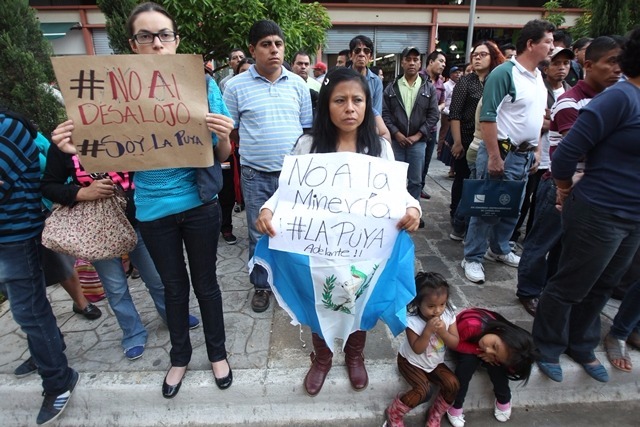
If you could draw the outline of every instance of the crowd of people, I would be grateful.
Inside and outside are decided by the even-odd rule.
[[[8,298],[13,317],[25,333],[31,357],[15,371],[21,376],[38,370],[45,396],[36,423],[47,424],[62,414],[80,378],[68,364],[63,337],[47,298],[39,238],[44,223],[43,197],[65,206],[114,196],[117,187],[125,191],[128,217],[139,239],[130,255],[170,333],[170,366],[160,388],[165,399],[177,396],[193,353],[188,331],[202,324],[207,354],[216,385],[223,391],[232,385],[233,375],[227,357],[221,290],[217,280],[216,263],[219,236],[228,244],[236,244],[231,222],[233,208],[246,210],[250,259],[261,236],[274,236],[273,212],[277,208],[279,177],[285,155],[351,152],[408,163],[405,212],[396,225],[410,233],[426,226],[419,201],[431,198],[424,185],[433,151],[449,153],[453,181],[450,206],[451,240],[463,242],[462,274],[472,283],[484,283],[484,261],[498,262],[518,269],[517,298],[534,318],[531,334],[494,311],[472,306],[456,313],[449,302],[451,285],[439,273],[417,273],[415,297],[409,305],[405,340],[398,350],[398,368],[411,390],[397,396],[385,410],[386,426],[402,426],[404,414],[433,397],[426,425],[438,427],[445,415],[454,427],[464,426],[463,405],[471,378],[480,365],[487,369],[495,397],[494,418],[503,423],[512,416],[510,381],[528,381],[534,362],[552,381],[563,381],[559,356],[564,352],[597,381],[607,382],[609,373],[593,352],[600,342],[600,312],[616,288],[623,287],[621,307],[603,343],[612,367],[629,373],[632,368],[627,345],[640,348],[639,292],[640,196],[638,190],[640,110],[640,28],[625,36],[607,36],[571,42],[548,21],[532,20],[522,28],[514,45],[498,46],[491,41],[479,41],[472,47],[470,64],[448,64],[442,51],[426,54],[410,45],[400,53],[402,74],[384,88],[379,73],[371,69],[373,41],[357,34],[332,68],[302,50],[291,56],[291,71],[285,67],[285,36],[276,22],[261,19],[250,28],[248,58],[241,48],[229,52],[231,74],[218,84],[209,75],[206,79],[209,113],[204,117],[216,158],[227,161],[221,185],[206,181],[200,168],[175,168],[134,172],[116,171],[98,175],[85,172],[72,142],[74,122],[63,121],[50,136],[53,143],[44,150],[37,145],[38,131],[28,119],[6,108],[0,109],[0,289]],[[147,334],[129,293],[127,277],[120,258],[93,261],[122,334],[122,349],[128,360],[142,357]],[[148,1],[134,8],[126,25],[133,54],[175,55],[180,42],[178,24],[160,5]],[[466,178],[525,181],[519,217],[466,216],[458,211]],[[312,364],[302,384],[310,397],[319,394],[332,364],[333,346],[314,330]],[[364,361],[366,330],[354,330],[345,342],[345,360],[353,390],[365,390],[369,381]],[[54,256],[53,269],[74,300],[73,310],[89,319],[100,317],[100,310],[82,297],[67,258]],[[248,277],[254,289],[250,304],[254,312],[268,310],[271,296],[266,269],[255,263]],[[201,320],[188,313],[191,288],[198,302]],[[453,356],[455,369],[443,363],[447,348]],[[449,81],[442,78],[448,66]]]

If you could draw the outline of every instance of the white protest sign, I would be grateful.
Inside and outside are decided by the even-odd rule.
[[[277,234],[269,242],[269,248],[277,250],[327,258],[349,258],[356,259],[385,258],[390,255],[398,233],[396,226],[398,221],[406,213],[406,177],[408,165],[361,154],[340,152],[336,153],[286,156],[279,180],[279,198],[272,222]]]

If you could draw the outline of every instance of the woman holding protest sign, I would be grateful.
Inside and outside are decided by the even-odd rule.
[[[220,208],[217,197],[218,184],[195,168],[175,168],[136,172],[135,176],[137,217],[142,235],[164,285],[168,328],[172,347],[170,351],[171,365],[162,384],[162,393],[165,398],[172,398],[177,395],[192,355],[188,318],[190,286],[192,284],[201,312],[207,352],[216,384],[221,389],[227,389],[232,384],[232,374],[227,358],[221,293],[216,276],[217,243],[220,232]],[[131,48],[136,54],[175,54],[180,41],[176,22],[159,4],[148,2],[136,6],[128,19],[127,26]],[[226,159],[230,152],[229,136],[234,122],[229,118],[217,85],[211,78],[208,82],[209,111],[205,120],[212,137],[216,159]],[[62,148],[72,150],[69,131],[61,134],[56,143]],[[183,246],[187,251],[190,272],[186,268]]]
[[[295,145],[292,154],[296,154],[348,152],[365,154],[389,160],[394,160],[393,153],[389,142],[378,136],[371,104],[371,97],[367,83],[360,74],[351,69],[339,68],[327,74],[319,94],[316,120],[314,124],[312,135],[303,135]],[[332,350],[320,334],[313,331],[313,341],[314,351],[311,355],[312,365],[304,380],[304,387],[307,394],[314,396],[319,393],[332,364]],[[345,345],[345,359],[351,384],[356,391],[364,390],[368,384],[368,377],[364,363],[363,352],[367,333],[363,330],[358,330],[350,334]],[[256,224],[258,231],[271,237],[277,234],[272,222],[273,214],[277,204],[278,192],[262,207]],[[418,228],[421,211],[419,203],[407,193],[406,202],[406,214],[398,221],[397,228],[414,231]]]

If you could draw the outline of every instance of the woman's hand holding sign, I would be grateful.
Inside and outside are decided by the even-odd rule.
[[[72,134],[73,128],[74,130],[73,120],[67,120],[57,126],[54,130],[51,135],[52,142],[62,151],[69,154],[75,154],[78,152],[71,141]]]
[[[218,137],[218,142],[214,151],[215,151],[216,158],[222,161],[226,160],[229,156],[231,151],[230,140],[229,136],[234,127],[234,123],[232,119],[221,114],[207,113],[205,118],[208,130],[213,133]]]
[[[268,209],[262,209],[256,222],[256,228],[260,233],[268,235],[270,237],[274,237],[276,234],[272,224],[273,212]]]
[[[397,225],[398,229],[404,229],[410,232],[416,231],[419,226],[420,217],[420,213],[417,208],[412,207],[408,207],[406,211],[405,215],[400,219]]]

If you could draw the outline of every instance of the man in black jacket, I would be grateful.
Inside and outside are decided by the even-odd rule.
[[[421,68],[420,52],[414,47],[409,47],[403,50],[401,64],[404,74],[383,91],[383,106],[382,117],[392,136],[392,146],[396,160],[405,162],[409,164],[407,190],[415,199],[420,200],[422,176],[425,158],[425,151],[431,128],[437,123],[440,113],[435,89],[433,85],[418,75]],[[421,219],[421,227],[425,225]]]

